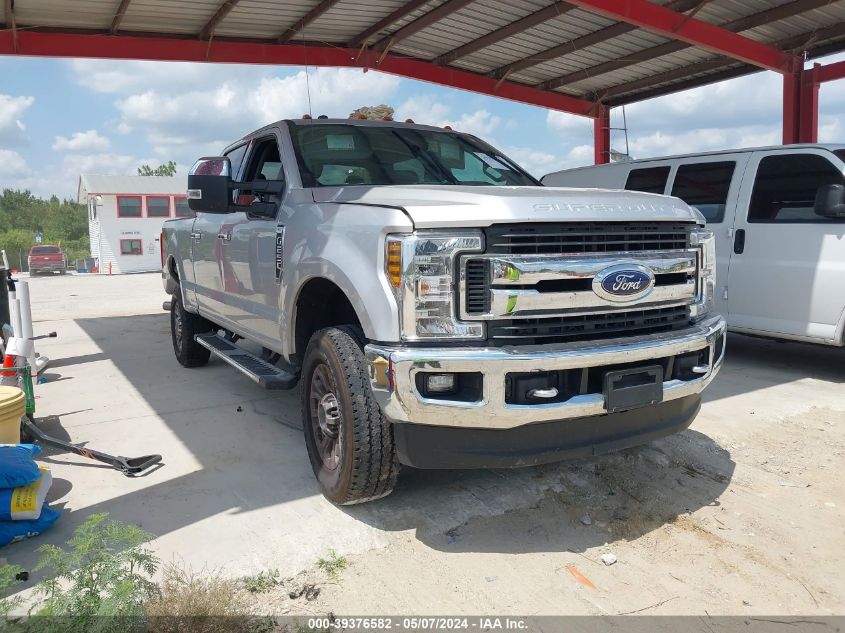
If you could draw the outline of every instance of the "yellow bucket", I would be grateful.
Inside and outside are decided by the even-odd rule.
[[[0,386],[0,443],[13,444],[20,443],[20,433],[21,419],[26,410],[25,400],[25,396],[22,390],[17,387],[7,386]]]

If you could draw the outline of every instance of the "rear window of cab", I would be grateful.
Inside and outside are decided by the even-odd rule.
[[[30,254],[35,255],[61,254],[61,252],[59,248],[55,246],[36,246],[31,248]]]

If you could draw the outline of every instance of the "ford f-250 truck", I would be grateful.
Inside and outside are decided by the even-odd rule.
[[[187,198],[197,217],[166,221],[162,238],[164,288],[169,292],[173,346],[178,362],[187,367],[203,366],[213,353],[268,389],[300,386],[305,443],[323,494],[337,504],[362,503],[391,493],[401,464],[424,469],[525,466],[566,458],[589,456],[642,443],[689,427],[700,407],[700,394],[720,369],[725,347],[725,320],[712,312],[715,260],[712,233],[703,229],[703,216],[677,198],[642,193],[544,187],[516,164],[480,139],[446,129],[397,122],[304,119],[275,122],[228,146],[222,156],[199,159],[189,173]]]

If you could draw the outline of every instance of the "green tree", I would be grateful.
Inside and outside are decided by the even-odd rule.
[[[35,243],[35,232],[39,231],[43,233],[42,243],[60,245],[70,261],[90,256],[87,209],[71,200],[60,200],[56,195],[46,199],[37,197],[27,190],[4,189],[0,198],[0,249],[5,249],[11,266],[17,267],[21,265],[30,249]]]
[[[165,164],[160,165],[154,169],[149,164],[144,164],[137,169],[138,175],[143,176],[174,176],[176,173],[176,165],[174,161],[169,161]]]

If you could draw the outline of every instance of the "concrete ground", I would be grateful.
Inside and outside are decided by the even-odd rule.
[[[351,563],[338,582],[325,582],[316,601],[291,600],[284,589],[271,596],[266,608],[275,612],[357,614],[529,613],[534,614],[841,614],[845,605],[845,491],[841,484],[845,435],[845,350],[730,336],[727,363],[709,390],[701,414],[690,430],[643,447],[593,459],[512,471],[405,471],[394,494],[377,503],[338,509],[320,496],[310,469],[301,431],[298,392],[268,393],[218,361],[196,370],[182,369],[173,356],[159,275],[73,276],[31,279],[36,335],[55,330],[59,338],[39,342],[38,350],[52,359],[43,385],[37,386],[37,415],[46,431],[104,451],[132,456],[161,452],[164,466],[142,477],[131,478],[77,456],[47,448],[43,459],[53,470],[55,482],[49,498],[64,514],[51,532],[5,549],[8,560],[31,569],[37,545],[63,542],[91,512],[108,512],[115,519],[138,524],[156,536],[151,545],[164,560],[177,560],[195,568],[219,568],[232,577],[278,567],[282,575],[322,581],[313,564],[332,549]],[[609,567],[599,560],[603,553],[613,553],[619,561]]]

